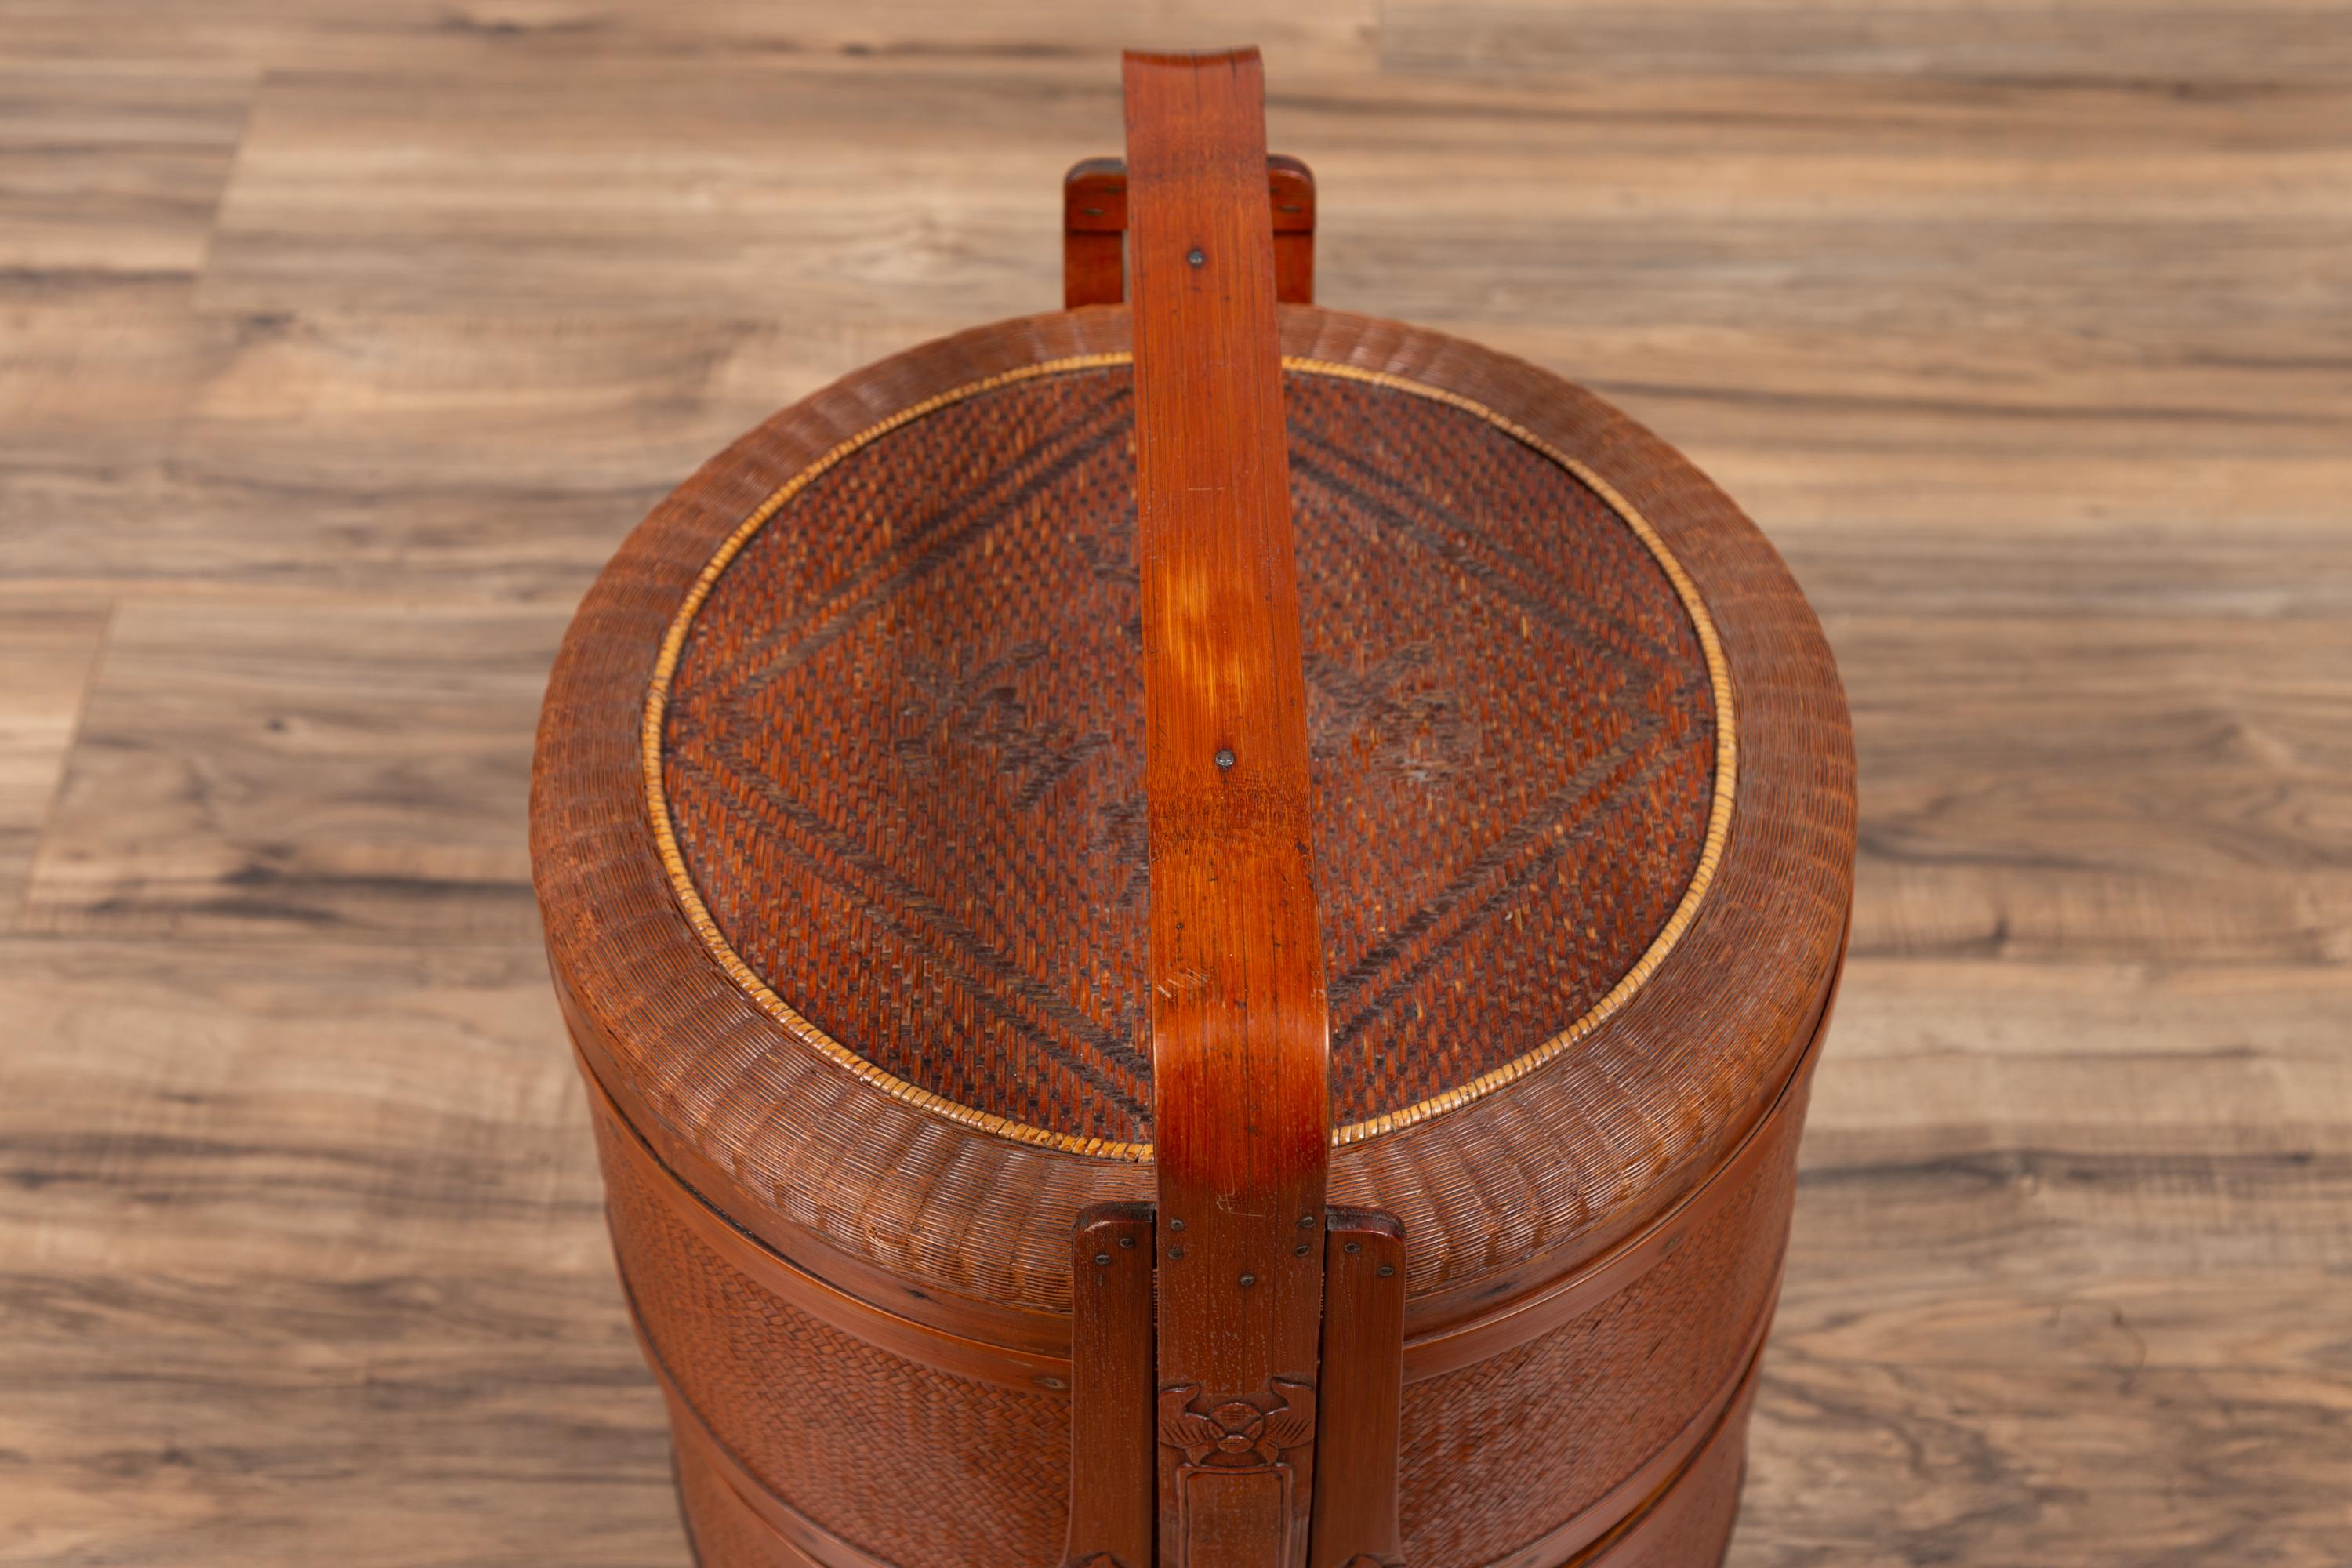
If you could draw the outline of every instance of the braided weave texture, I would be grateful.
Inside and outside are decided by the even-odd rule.
[[[648,816],[646,712],[670,633],[718,551],[781,490],[877,424],[908,416],[910,437],[947,390],[1129,346],[1126,310],[1094,307],[978,328],[871,366],[781,413],[708,464],[633,533],[585,599],[551,677],[532,785],[533,866],[555,978],[577,1042],[635,1128],[739,1224],[809,1266],[845,1279],[872,1269],[919,1293],[902,1306],[913,1317],[1018,1319],[1005,1332],[1045,1337],[1067,1310],[1069,1226],[1087,1205],[1150,1196],[1150,1164],[1021,1140],[910,1099],[769,1006],[717,962],[680,897]],[[1331,1200],[1394,1212],[1407,1227],[1410,1321],[1428,1327],[1569,1269],[1664,1211],[1714,1169],[1786,1084],[1835,967],[1852,888],[1854,827],[1851,727],[1820,626],[1771,547],[1727,499],[1670,447],[1596,398],[1537,367],[1443,334],[1316,309],[1284,309],[1283,352],[1459,394],[1572,458],[1653,526],[1703,600],[1718,635],[1737,721],[1738,772],[1718,865],[1681,937],[1624,1004],[1532,1072],[1439,1114],[1340,1143],[1332,1153]],[[1396,611],[1433,640],[1461,593],[1433,569],[1430,593]],[[1496,726],[1516,731],[1571,695],[1564,682],[1517,691]],[[1402,1089],[1366,1049],[1346,1092],[1365,1107]],[[1532,940],[1497,982],[1583,961]],[[1029,1093],[1045,1114],[1072,1115],[1085,1102],[1041,1078]],[[1383,718],[1377,731],[1426,746],[1442,729],[1425,710],[1412,726]],[[1404,1070],[1453,1075],[1434,1035]],[[1056,1003],[1100,1006],[1115,985],[1090,982]],[[1401,926],[1405,916],[1373,909],[1348,918]],[[1521,1040],[1458,1042],[1464,1049],[1509,1051]],[[990,787],[1025,789],[1020,768]]]
[[[761,1484],[823,1529],[885,1562],[978,1567],[1049,1562],[1066,1520],[1070,1418],[1067,1394],[1009,1390],[920,1366],[826,1325],[744,1276],[693,1235],[613,1147],[620,1133],[600,1116],[595,1124],[607,1189],[607,1215],[630,1300],[663,1373],[702,1423]]]
[[[1408,1563],[1477,1565],[1495,1561],[1595,1505],[1712,1406],[1749,1362],[1754,1331],[1773,1310],[1795,1189],[1799,1123],[1793,1118],[1774,1132],[1779,1143],[1742,1189],[1669,1256],[1605,1303],[1517,1349],[1405,1389],[1401,1506]]]
[[[733,557],[690,622],[666,710],[661,761],[673,827],[691,879],[727,943],[803,1017],[887,1073],[967,1108],[1078,1138],[1150,1141],[1141,677],[1130,379],[1123,366],[1022,380],[942,405],[857,449],[793,496]],[[1294,371],[1286,381],[1318,805],[1316,847],[1331,1000],[1334,1115],[1362,1122],[1456,1090],[1538,1046],[1591,1009],[1653,944],[1698,868],[1714,776],[1715,723],[1707,668],[1691,623],[1659,561],[1602,500],[1550,458],[1460,408],[1376,384]]]
[[[682,1194],[621,1156],[622,1129],[595,1117],[615,1250],[655,1359],[678,1395],[758,1484],[816,1527],[883,1563],[966,1568],[1055,1562],[1066,1523],[1071,1396],[977,1382],[905,1359],[829,1327],[741,1272],[676,1217]],[[1695,1425],[1717,1417],[1772,1308],[1794,1191],[1800,1117],[1775,1123],[1771,1146],[1727,1202],[1626,1289],[1511,1351],[1405,1387],[1400,1493],[1406,1560],[1420,1568],[1475,1568],[1506,1559],[1592,1510]],[[729,1555],[704,1541],[715,1564],[770,1562],[761,1530],[742,1528],[738,1510],[707,1505],[715,1531],[732,1519],[745,1552]],[[1723,1518],[1709,1510],[1692,1538],[1719,1540]]]

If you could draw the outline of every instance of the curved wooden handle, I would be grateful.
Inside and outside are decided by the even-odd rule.
[[[1157,1346],[1161,1563],[1304,1563],[1311,1495],[1328,1138],[1327,993],[1314,889],[1306,699],[1286,453],[1259,58],[1254,49],[1206,56],[1127,55],[1125,65],[1150,843],[1150,1005],[1159,1193]],[[1215,1443],[1239,1419],[1237,1402],[1258,1407],[1248,1472]]]

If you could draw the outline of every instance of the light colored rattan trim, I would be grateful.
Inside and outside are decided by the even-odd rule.
[[[1128,352],[1108,352],[1047,360],[965,384],[913,405],[835,445],[788,479],[727,537],[699,573],[662,640],[648,689],[640,733],[646,801],[658,852],[682,911],[710,955],[759,1007],[792,1035],[867,1083],[946,1119],[1008,1140],[1088,1156],[1139,1162],[1151,1159],[1151,1144],[1071,1135],[975,1109],[898,1078],[862,1058],[793,1009],[731,949],[702,900],[677,844],[663,778],[662,739],[671,687],[692,623],[719,577],[754,535],[812,481],[860,448],[939,409],[1010,384],[1050,375],[1131,363]],[[1736,791],[1738,753],[1731,680],[1717,630],[1693,580],[1647,520],[1602,476],[1528,428],[1470,397],[1395,374],[1328,361],[1286,355],[1285,370],[1365,383],[1435,401],[1473,415],[1560,466],[1601,497],[1648,549],[1668,577],[1693,626],[1708,670],[1716,715],[1717,748],[1713,796],[1698,866],[1657,938],[1612,989],[1580,1017],[1528,1052],[1458,1087],[1395,1111],[1332,1130],[1334,1146],[1349,1144],[1416,1123],[1483,1097],[1547,1065],[1620,1010],[1653,974],[1691,925],[1723,857]]]
[[[1685,890],[1657,937],[1616,984],[1580,1017],[1532,1050],[1460,1086],[1393,1112],[1334,1130],[1333,1143],[1341,1146],[1412,1124],[1476,1100],[1547,1065],[1615,1014],[1653,974],[1692,922],[1724,855],[1737,786],[1738,747],[1731,680],[1717,629],[1694,581],[1653,526],[1622,493],[1594,469],[1508,417],[1466,396],[1396,375],[1344,364],[1300,361],[1293,367],[1386,387],[1437,401],[1475,416],[1567,469],[1603,500],[1646,546],[1667,575],[1691,622],[1708,671],[1716,714],[1717,747],[1714,788],[1699,862]]]

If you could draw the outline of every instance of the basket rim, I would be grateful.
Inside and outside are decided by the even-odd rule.
[[[1126,307],[1096,305],[980,325],[878,361],[791,405],[719,454],[651,511],[589,588],[558,655],[540,726],[530,809],[533,875],[554,980],[574,1042],[635,1126],[736,1223],[835,1279],[861,1279],[925,1312],[948,1299],[1019,1321],[1068,1310],[1068,1226],[1087,1205],[1149,1198],[1154,1172],[1149,1162],[1023,1142],[928,1110],[847,1069],[758,1006],[692,930],[658,852],[646,801],[642,740],[653,663],[685,597],[722,541],[787,480],[848,437],[941,392],[1025,365],[1129,348]],[[1802,1049],[1835,967],[1852,900],[1855,831],[1853,739],[1843,695],[1821,625],[1769,540],[1688,458],[1599,397],[1525,360],[1439,331],[1315,306],[1281,309],[1284,353],[1439,387],[1492,408],[1585,465],[1656,531],[1692,581],[1716,630],[1738,721],[1729,823],[1706,897],[1645,983],[1566,1049],[1447,1112],[1360,1135],[1332,1152],[1332,1202],[1390,1209],[1406,1223],[1412,1310],[1439,1311],[1551,1277],[1643,1225],[1701,1183],[1770,1106]]]

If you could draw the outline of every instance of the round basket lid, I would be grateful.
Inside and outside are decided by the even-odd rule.
[[[848,1151],[861,1204],[913,1147],[938,1143],[1030,1184],[1003,1237],[1015,1258],[1091,1197],[1135,1195],[1151,1140],[1139,575],[1125,312],[1098,309],[1005,324],[887,362],[776,419],[701,472],[633,537],[584,606],[551,689],[533,814],[541,885],[558,973],[599,1077],[662,1131],[779,1209],[822,1215],[823,1150]],[[1587,1233],[1734,1138],[1784,1077],[1833,964],[1851,880],[1851,759],[1834,675],[1802,599],[1756,531],[1677,457],[1594,400],[1528,366],[1427,333],[1302,309],[1286,311],[1285,390],[1313,750],[1316,867],[1330,996],[1336,1194],[1353,1181],[1406,1215],[1464,1207],[1440,1167],[1473,1155],[1507,1166],[1539,1242]],[[998,1295],[965,1260],[945,1284]],[[1461,1283],[1468,1251],[1415,1284]],[[819,1217],[879,1262],[870,1233]],[[1415,1265],[1455,1249],[1417,1236]]]

